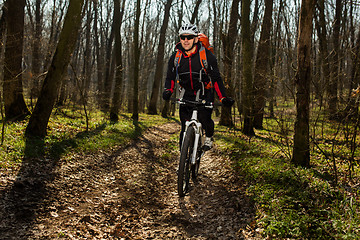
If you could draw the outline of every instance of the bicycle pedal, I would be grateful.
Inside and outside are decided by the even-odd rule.
[[[203,151],[207,151],[211,149],[212,147],[206,145],[205,144],[202,148]]]

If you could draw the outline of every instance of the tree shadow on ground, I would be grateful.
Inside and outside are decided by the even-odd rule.
[[[9,184],[7,188],[0,192],[0,239],[20,239],[31,238],[33,225],[36,220],[37,215],[42,213],[49,203],[46,202],[49,192],[47,188],[47,184],[53,181],[56,176],[55,171],[58,166],[61,156],[71,148],[76,148],[78,139],[80,139],[101,133],[105,128],[105,124],[99,126],[94,130],[83,133],[79,133],[75,138],[61,140],[63,141],[56,142],[49,146],[46,144],[44,139],[38,138],[26,138],[24,156],[20,169],[16,177],[13,182]]]
[[[180,120],[179,119],[175,117],[170,117],[170,116],[166,118],[172,121],[178,123],[176,124],[181,124]]]
[[[308,171],[312,171],[314,179],[310,179],[301,173],[301,170],[290,164],[288,160],[279,157],[275,159],[269,152],[267,148],[260,149],[245,142],[236,140],[234,144],[230,147],[228,153],[233,162],[237,173],[245,184],[250,187],[247,190],[252,198],[263,208],[261,210],[269,216],[263,223],[265,229],[269,226],[274,227],[270,224],[278,224],[276,230],[280,234],[279,238],[286,237],[294,238],[291,232],[294,226],[289,221],[294,221],[298,222],[298,228],[304,238],[309,239],[315,239],[321,236],[327,236],[329,232],[336,232],[331,224],[324,226],[323,223],[328,218],[327,212],[323,210],[323,206],[330,205],[332,201],[341,201],[341,196],[331,196],[328,192],[318,188],[313,182],[318,180],[330,182],[332,177],[327,174],[322,174],[314,169]],[[234,142],[234,138],[224,136],[224,141],[230,142]],[[268,138],[258,138],[265,142],[269,142]],[[266,231],[274,231],[271,229],[266,229]],[[297,214],[301,211],[301,215]],[[273,211],[276,207],[276,212]]]
[[[193,185],[189,193],[183,198],[179,198],[179,205],[182,211],[181,214],[175,215],[173,216],[172,221],[177,225],[182,227],[188,234],[191,238],[210,239],[242,239],[243,236],[240,230],[245,228],[255,220],[256,212],[254,204],[250,198],[246,196],[245,192],[239,190],[235,191],[231,191],[224,185],[218,183],[205,176],[201,176],[206,183],[199,182]],[[206,189],[210,189],[210,191],[204,190]]]
[[[196,181],[191,180],[190,189],[184,198],[179,198],[179,206],[182,211],[171,218],[174,223],[185,230],[190,238],[209,239],[242,239],[244,236],[240,229],[244,229],[255,220],[256,212],[254,203],[246,194],[244,182],[240,179],[232,169],[224,171],[223,166],[218,164],[218,159],[212,160],[208,159],[220,154],[215,148],[216,153],[213,153],[209,156],[205,155],[205,157],[202,161],[204,165],[206,161],[215,161],[212,165],[206,167],[200,165],[199,175]]]

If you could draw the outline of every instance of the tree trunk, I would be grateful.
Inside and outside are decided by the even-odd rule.
[[[170,101],[164,101],[164,105],[162,110],[162,114],[161,114],[163,118],[167,118],[168,116],[168,114],[170,110]]]
[[[256,31],[259,27],[259,5],[258,0],[255,0],[254,5],[253,13],[253,17],[252,21],[250,25],[251,37],[252,44],[254,44],[254,38]],[[265,1],[265,15],[266,13],[266,0]]]
[[[257,56],[255,69],[254,88],[254,92],[255,98],[253,110],[254,114],[254,127],[257,129],[263,129],[263,120],[264,110],[266,102],[266,94],[269,84],[268,78],[270,74],[268,74],[268,69],[271,45],[270,34],[272,26],[272,18],[273,0],[265,0],[265,12],[262,27],[259,44],[257,52]]]
[[[329,119],[337,119],[338,116],[337,111],[337,104],[338,100],[337,93],[338,89],[339,69],[339,55],[340,45],[339,40],[340,36],[340,32],[342,8],[342,0],[336,0],[335,17],[333,27],[334,30],[333,35],[333,50],[330,58],[332,62],[331,69],[330,82],[328,86],[328,99]]]
[[[318,23],[316,27],[318,33],[321,62],[322,71],[325,84],[328,88],[329,90],[329,85],[327,80],[330,79],[330,72],[329,63],[328,56],[329,58],[328,45],[327,34],[326,25],[325,12],[325,8],[324,1],[319,1],[318,5],[317,3],[319,15],[319,19]],[[322,92],[321,89],[318,91]],[[323,97],[322,95],[321,98]],[[322,98],[321,101],[322,103]]]
[[[297,114],[295,124],[295,130],[292,162],[297,165],[308,167],[310,166],[310,157],[309,134],[309,124],[310,92],[310,86],[312,74],[311,69],[311,47],[313,22],[313,14],[315,6],[315,0],[302,0],[300,16],[297,54],[298,68],[296,76],[296,102]]]
[[[110,113],[110,120],[115,122],[119,119],[118,117],[120,105],[122,87],[123,77],[122,73],[123,73],[122,53],[122,49],[121,30],[120,32],[121,27],[125,4],[125,0],[122,1],[122,7],[120,7],[120,0],[114,0],[114,16],[115,50],[116,68],[115,73],[115,80],[114,93],[111,106]]]
[[[1,11],[2,9],[2,14],[0,20],[0,40],[2,44],[4,41],[4,37],[6,34],[6,25],[7,11],[8,13],[6,3],[6,1],[4,5],[3,4]],[[1,48],[2,50],[2,45]]]
[[[5,108],[5,116],[7,120],[14,121],[22,119],[29,114],[29,111],[24,100],[22,81],[22,62],[24,30],[24,16],[25,0],[6,0],[7,8],[7,13],[6,17],[7,29],[7,35],[5,48],[4,71],[3,96]]]
[[[173,24],[174,29],[178,30],[180,27],[182,23],[183,18],[184,4],[184,0],[181,0],[180,3],[180,7],[178,7],[177,12],[178,20],[176,21],[174,21],[174,26]],[[164,105],[163,105],[161,113],[162,117],[167,117],[170,110],[170,106],[169,101],[164,101]],[[174,39],[173,40],[174,42],[178,41],[178,36],[176,35],[174,35]],[[174,92],[176,95],[176,84],[175,86]],[[179,0],[177,0],[176,6],[177,5],[179,5]]]
[[[133,87],[134,83],[133,82],[134,77],[133,76],[134,71],[133,56],[133,42],[129,41],[126,41],[126,45],[127,45],[125,48],[127,52],[127,67],[128,65],[127,75],[128,75],[126,87],[127,99],[127,111],[128,113],[132,113],[133,109],[133,92],[134,94]],[[129,31],[129,33],[126,33],[125,37],[130,40],[133,33]]]
[[[57,97],[60,85],[69,63],[70,59],[75,47],[78,36],[78,30],[80,29],[82,17],[81,13],[84,0],[70,0],[67,12],[65,17],[63,29],[62,29],[57,47],[51,64],[41,90],[40,95],[26,130],[26,136],[37,136],[42,137],[46,136],[46,130],[51,113],[52,110]]]
[[[102,52],[103,52],[103,50],[100,46],[99,39],[100,38],[101,40],[102,32],[101,30],[99,34],[98,28],[99,14],[99,8],[98,1],[94,1],[94,21],[93,26],[94,30],[94,44],[96,56],[96,62],[97,70],[96,68],[97,74],[97,93],[96,97],[97,103],[98,103],[100,107],[102,103],[101,97],[102,98],[101,94],[104,90],[103,83],[103,74],[104,60]],[[99,28],[103,27],[101,26],[101,24]]]
[[[218,46],[217,42],[218,32],[219,27],[218,24],[218,14],[216,6],[215,0],[212,0],[213,19],[213,45],[212,43],[215,52],[219,52],[221,51],[216,51]],[[209,7],[210,9],[210,6]]]
[[[243,0],[242,3],[241,19],[242,25],[241,31],[242,35],[242,44],[243,66],[243,86],[242,90],[243,102],[242,100],[243,106],[244,119],[243,132],[245,134],[251,136],[255,135],[253,127],[252,111],[253,95],[252,65],[253,51],[251,37],[249,15],[250,17],[250,0]]]
[[[87,102],[88,97],[88,93],[92,76],[92,52],[91,29],[92,13],[93,9],[91,5],[92,1],[88,1],[86,9],[87,13],[85,32],[85,47],[84,58],[83,73],[83,77],[82,79],[80,88],[82,89],[84,101]]]
[[[133,71],[134,69],[133,76],[134,80],[133,81],[133,104],[132,119],[133,119],[135,123],[137,123],[139,118],[139,96],[138,92],[139,92],[138,86],[139,80],[139,63],[140,55],[139,36],[140,16],[141,10],[140,6],[141,2],[141,0],[137,0],[136,4],[136,13],[134,29],[134,41],[133,46],[134,66]]]
[[[350,95],[347,102],[347,105],[344,111],[347,115],[348,117],[353,118],[357,116],[359,116],[359,102],[356,97],[353,96],[353,89],[360,86],[360,73],[359,69],[360,57],[360,32],[358,32],[357,42],[356,43],[354,47],[354,53],[352,56],[352,62],[353,64],[351,70],[351,76],[349,94]]]
[[[106,55],[104,83],[102,95],[101,100],[102,102],[101,107],[102,111],[107,112],[109,111],[110,107],[110,98],[113,78],[112,73],[112,65],[113,61],[111,58],[113,48],[114,32],[114,26],[112,26],[109,39],[108,38],[106,49]]]
[[[52,12],[51,22],[50,29],[50,34],[49,41],[47,46],[46,55],[44,63],[44,69],[48,69],[51,63],[51,57],[52,57],[56,47],[56,43],[58,40],[59,35],[62,21],[63,21],[63,17],[65,13],[66,5],[63,1],[57,2],[57,0],[53,0],[53,4],[54,6]]]
[[[234,51],[234,46],[237,38],[238,32],[237,24],[239,17],[238,11],[239,9],[239,4],[240,0],[233,0],[231,8],[230,19],[229,27],[227,35],[222,37],[224,49],[224,58],[223,62],[224,66],[224,74],[225,76],[224,81],[227,95],[234,98],[235,93],[234,92],[232,76],[232,70]],[[222,109],[219,124],[225,126],[233,126],[231,115],[231,108],[223,106]]]
[[[271,79],[270,83],[269,96],[268,95],[269,100],[269,104],[268,109],[270,117],[273,118],[275,117],[274,107],[276,104],[276,95],[275,95],[278,79],[276,71],[277,69],[276,67],[280,58],[280,54],[278,50],[280,47],[280,43],[282,42],[281,35],[281,25],[282,21],[281,20],[283,13],[285,4],[283,0],[280,0],[279,3],[278,13],[277,13],[275,29],[273,35],[274,41],[273,39],[272,46],[271,59],[270,63],[271,73],[273,76]]]
[[[6,23],[7,7],[5,3],[2,7],[2,14],[0,20],[0,43],[2,43],[6,42],[4,40],[6,37]],[[4,59],[3,55],[4,51],[3,52],[4,45],[2,44],[0,46],[0,73],[3,73],[4,65]],[[0,95],[1,100],[1,104],[3,103],[2,94],[2,90],[4,90],[0,87],[1,91],[0,89],[1,97]],[[3,78],[3,74],[0,74],[0,81],[2,84]],[[3,110],[2,108],[1,110]]]
[[[197,0],[196,3],[195,7],[194,8],[194,12],[193,10],[192,16],[190,22],[190,23],[194,24],[196,19],[197,19],[198,14],[198,10],[200,5],[202,1],[203,0]]]
[[[40,84],[40,76],[39,78],[41,71],[41,53],[40,49],[41,43],[42,30],[41,19],[41,0],[36,0],[35,15],[35,27],[34,25],[35,30],[33,42],[33,46],[32,67],[32,81],[30,95],[31,102],[31,106],[33,106],[32,101],[37,98],[39,94]]]
[[[148,113],[151,114],[157,114],[157,105],[159,94],[159,90],[161,80],[163,76],[164,56],[165,46],[166,32],[168,24],[169,19],[172,0],[167,0],[167,2],[165,6],[165,13],[162,26],[161,26],[157,56],[156,66],[154,80],[150,102],[148,108]]]

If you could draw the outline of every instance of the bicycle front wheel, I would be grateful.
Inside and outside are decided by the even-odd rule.
[[[196,158],[195,166],[194,164],[191,168],[192,172],[192,180],[195,182],[197,180],[199,168],[200,166],[200,162],[201,152],[199,153],[198,151],[198,155]]]
[[[178,193],[180,197],[183,197],[188,192],[189,188],[190,173],[191,157],[192,156],[195,137],[195,131],[194,129],[191,125],[187,130],[185,134],[186,134],[182,144],[182,147],[180,157],[178,173],[178,183],[177,181],[178,189]]]

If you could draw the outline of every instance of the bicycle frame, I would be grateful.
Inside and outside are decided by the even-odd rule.
[[[183,135],[183,139],[182,144],[184,141],[184,139],[186,135],[186,133],[189,127],[193,125],[194,127],[195,125],[195,138],[194,142],[193,151],[191,159],[191,164],[194,165],[196,160],[196,153],[198,148],[199,140],[202,134],[202,125],[198,120],[197,118],[198,110],[194,108],[191,119],[190,121],[186,121],[185,126],[185,130]]]
[[[198,106],[203,105],[206,107],[212,108],[212,106],[206,106],[204,102],[199,104],[199,99],[200,91],[199,89],[196,95],[196,99],[195,102],[183,100],[182,98],[178,99],[178,102],[181,104],[191,103],[195,106],[192,113],[191,119],[185,123],[185,128],[183,136],[182,143],[183,145],[188,128],[193,125],[195,128],[195,138],[194,142],[193,151],[191,158],[191,164],[195,166],[196,161],[196,157],[199,143],[199,140],[203,133],[202,128],[202,124],[199,122],[198,117]]]
[[[196,100],[194,101],[187,100],[182,98],[176,99],[177,103],[187,105],[192,107],[192,112],[191,119],[185,122],[185,126],[184,133],[182,139],[180,158],[178,172],[178,183],[177,183],[179,195],[180,197],[184,197],[189,188],[189,185],[190,173],[194,182],[197,177],[200,162],[200,158],[202,157],[205,152],[201,145],[199,144],[203,144],[202,138],[205,136],[202,125],[198,119],[198,114],[199,110],[203,107],[208,108],[213,108],[213,103],[207,103],[203,100],[199,99],[199,90],[196,96]]]

